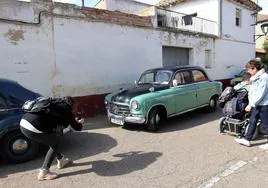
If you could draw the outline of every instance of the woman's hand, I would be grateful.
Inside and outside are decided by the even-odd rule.
[[[77,122],[81,124],[85,123],[84,122],[84,118],[79,117],[75,117],[76,122]]]
[[[252,108],[250,105],[247,105],[245,109],[246,112],[250,112]]]

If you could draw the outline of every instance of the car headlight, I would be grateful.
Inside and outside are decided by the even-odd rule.
[[[131,109],[137,110],[140,106],[141,105],[137,102],[139,101],[135,101],[135,100],[131,102]]]
[[[108,109],[109,109],[109,103],[106,99],[104,102],[105,104],[105,108]]]

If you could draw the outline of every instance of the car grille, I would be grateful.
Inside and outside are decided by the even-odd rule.
[[[110,112],[117,115],[128,115],[130,114],[130,110],[128,105],[120,105],[122,104],[118,105],[120,104],[111,103],[110,106]]]

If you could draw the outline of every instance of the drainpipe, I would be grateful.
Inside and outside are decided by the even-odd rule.
[[[221,39],[222,37],[222,11],[223,5],[222,7],[223,1],[224,0],[220,0],[219,11],[220,12],[219,15],[219,23],[220,21],[219,30],[219,35]]]

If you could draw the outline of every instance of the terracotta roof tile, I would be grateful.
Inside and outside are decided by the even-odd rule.
[[[260,53],[264,53],[265,55],[266,51],[262,48],[256,48],[256,52]]]
[[[258,14],[257,17],[257,22],[263,22],[268,21],[268,15],[266,14]]]

